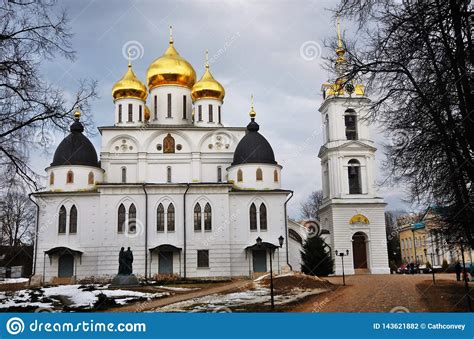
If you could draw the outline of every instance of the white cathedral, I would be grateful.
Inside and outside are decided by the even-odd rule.
[[[34,255],[34,276],[44,282],[73,282],[79,279],[113,277],[117,272],[120,247],[130,247],[134,254],[133,273],[141,277],[172,274],[184,278],[209,278],[252,277],[256,273],[269,271],[271,262],[274,273],[289,269],[300,270],[300,248],[307,236],[307,228],[288,219],[285,207],[293,192],[281,188],[281,167],[276,160],[271,146],[261,134],[252,102],[248,127],[224,127],[223,122],[224,87],[212,76],[207,61],[202,79],[196,81],[195,69],[177,52],[170,34],[169,48],[148,67],[146,85],[137,78],[129,61],[127,72],[114,86],[112,92],[115,108],[115,122],[113,126],[100,127],[101,139],[100,162],[93,144],[84,134],[78,111],[68,135],[58,146],[51,164],[47,169],[48,185],[43,191],[33,194],[39,203]],[[388,273],[383,200],[376,196],[373,170],[375,149],[369,135],[369,126],[364,120],[368,101],[361,85],[341,88],[339,80],[324,87],[325,99],[321,107],[326,133],[320,154],[323,170],[324,205],[321,214],[321,226],[330,251],[349,251],[345,263],[345,273],[352,274],[359,272]],[[339,258],[335,257],[336,274],[342,273]],[[345,64],[342,46],[338,51],[340,65]]]

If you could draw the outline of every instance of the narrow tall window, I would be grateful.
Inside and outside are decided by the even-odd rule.
[[[164,217],[164,208],[162,204],[161,203],[158,205],[157,212],[157,231],[160,232],[164,232],[164,222],[165,224]]]
[[[262,181],[263,179],[263,175],[261,167],[260,169],[259,167],[256,171],[256,180],[258,181]]]
[[[213,105],[211,104],[207,107],[209,107],[209,122],[213,122]]]
[[[50,185],[54,185],[54,172],[51,172],[50,174],[49,183]]]
[[[183,95],[183,119],[187,119],[187,99],[186,95]]]
[[[206,203],[204,211],[204,230],[206,231],[210,231],[212,228],[212,211],[211,207],[209,203]]]
[[[198,105],[198,121],[202,121],[202,105]]]
[[[127,179],[127,174],[126,167],[122,167],[121,170],[121,181],[122,183],[126,183]]]
[[[128,104],[128,122],[132,122],[133,120],[133,104],[129,103],[131,104]]]
[[[349,194],[362,194],[361,183],[360,163],[357,159],[353,159],[349,161],[348,166],[348,172],[349,190]]]
[[[217,182],[221,183],[222,181],[222,167],[218,166],[217,169]]]
[[[329,142],[330,138],[329,131],[329,118],[327,114],[325,117],[325,126],[326,138],[326,142]]]
[[[260,212],[259,210],[260,218],[260,230],[267,230],[267,211],[266,206],[262,203],[260,206]]]
[[[345,111],[345,117],[344,115],[345,123],[345,127],[346,139],[349,140],[356,140],[358,139],[357,130],[357,117],[356,113],[353,109],[349,109]]]
[[[118,209],[117,230],[119,234],[124,232],[125,221],[126,217],[126,210],[124,205],[122,204],[121,203]]]
[[[67,173],[67,178],[66,183],[71,184],[69,183],[74,183],[74,174],[70,169]]]
[[[254,203],[252,203],[250,207],[249,213],[250,219],[250,230],[252,231],[256,231],[257,229],[257,212],[256,207]]]
[[[172,181],[172,169],[169,165],[167,168],[167,183],[171,183]]]
[[[274,182],[278,182],[279,180],[278,176],[278,172],[275,168],[273,175],[274,173]]]
[[[155,95],[154,98],[154,119],[157,120],[157,95]]]
[[[201,231],[202,228],[201,223],[201,207],[199,203],[197,203],[194,208],[194,230],[197,231]]]
[[[118,122],[121,123],[122,121],[122,104],[119,104],[118,109]]]
[[[175,231],[175,209],[173,204],[170,204],[167,209],[167,230],[168,232],[172,232]]]
[[[172,108],[171,104],[172,106],[171,99],[171,93],[168,93],[167,98],[167,117],[170,118],[172,117]]]
[[[131,204],[129,208],[128,228],[128,232],[131,233],[136,233],[136,208],[134,204]]]
[[[88,177],[88,183],[89,185],[93,185],[94,183],[94,174],[93,172],[89,172]]]
[[[62,234],[66,233],[66,208],[63,206],[62,205],[59,211],[58,224],[58,233]]]
[[[209,268],[209,250],[198,250],[197,253],[197,267],[200,268]]]
[[[77,209],[74,204],[71,208],[70,212],[69,225],[69,232],[70,234],[74,234],[77,233]]]
[[[221,124],[221,107],[219,104],[218,109],[218,123]]]
[[[237,180],[238,182],[242,182],[243,180],[243,173],[241,169],[240,168],[237,172]]]
[[[142,122],[143,120],[143,106],[141,105],[139,105],[139,122]]]

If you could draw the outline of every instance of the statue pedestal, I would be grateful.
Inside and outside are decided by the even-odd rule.
[[[111,287],[119,287],[124,286],[128,287],[135,286],[140,286],[138,279],[135,275],[131,274],[133,275],[116,275],[113,279],[111,283]]]

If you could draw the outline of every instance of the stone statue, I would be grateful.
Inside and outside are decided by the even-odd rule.
[[[126,251],[123,246],[119,253],[119,263],[118,274],[113,278],[111,282],[111,286],[117,287],[124,286],[139,286],[139,281],[137,277],[131,273],[134,271],[132,267],[133,263],[133,254],[129,246]]]

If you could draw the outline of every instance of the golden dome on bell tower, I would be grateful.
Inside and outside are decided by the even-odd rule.
[[[220,101],[223,101],[225,95],[225,91],[223,86],[213,77],[209,70],[208,55],[208,51],[206,51],[206,59],[205,72],[200,80],[194,84],[191,95],[194,102],[195,101],[201,99],[216,99]]]
[[[129,59],[128,69],[124,76],[113,86],[112,93],[114,100],[122,99],[127,98],[132,98],[139,99],[145,101],[148,95],[146,86],[138,79],[132,69],[132,65]]]
[[[149,91],[156,87],[168,85],[174,85],[186,87],[191,89],[196,81],[196,74],[194,69],[190,63],[180,56],[180,55],[175,48],[172,36],[172,28],[170,25],[170,35],[169,46],[163,55],[155,60],[149,67],[147,71],[147,80]]]

